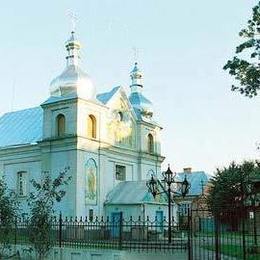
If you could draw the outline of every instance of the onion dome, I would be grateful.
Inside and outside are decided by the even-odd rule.
[[[85,99],[95,99],[95,88],[89,75],[83,71],[80,67],[80,57],[79,53],[81,46],[80,42],[75,38],[75,34],[72,30],[69,40],[65,44],[66,49],[68,53],[66,58],[67,62],[66,67],[62,73],[53,80],[50,85],[50,90],[51,96],[65,96],[69,95],[74,94],[78,97]]]
[[[141,116],[149,119],[152,118],[153,114],[153,106],[152,102],[145,97],[142,93],[143,87],[143,82],[142,84],[143,79],[143,75],[138,66],[137,62],[136,62],[133,69],[130,74],[131,80],[132,80],[132,84],[130,85],[131,91],[131,93],[129,97],[130,102],[137,113],[137,114]]]

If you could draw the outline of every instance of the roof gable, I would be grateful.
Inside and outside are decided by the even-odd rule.
[[[120,86],[116,86],[118,87],[114,87],[111,91],[98,94],[96,97],[98,100],[104,104],[107,104],[110,100],[120,88]]]
[[[98,95],[97,97],[100,101],[103,100],[102,102],[106,102],[105,105],[112,109],[118,109],[118,103],[124,104],[123,105],[124,109],[130,112],[131,116],[135,121],[138,119],[136,114],[134,110],[132,105],[129,100],[125,90],[122,86],[121,86],[113,88],[110,92]]]

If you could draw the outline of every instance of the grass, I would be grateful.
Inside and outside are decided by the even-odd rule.
[[[224,232],[221,232],[219,236],[228,237],[240,237],[242,236],[242,232],[234,231],[229,231]],[[203,232],[197,232],[193,233],[196,234],[194,235],[199,237],[202,236],[209,236],[207,237],[215,236],[215,232],[214,231],[210,231],[206,232],[202,231]]]
[[[228,256],[235,257],[238,259],[243,259],[243,250],[241,246],[239,245],[221,244],[220,247],[220,253]],[[254,253],[246,252],[248,260],[259,260],[260,258],[260,254],[258,253],[259,254]],[[213,251],[215,251],[215,246],[213,245],[206,245],[202,247],[204,248]]]

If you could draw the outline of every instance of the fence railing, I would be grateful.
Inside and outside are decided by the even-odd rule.
[[[191,210],[189,216],[189,255],[189,259],[241,259],[245,260],[250,259],[260,259],[260,207],[242,207],[240,208],[223,208],[218,209],[214,212],[210,212],[209,210]]]
[[[148,218],[144,220],[139,217],[135,219],[131,217],[129,219],[119,218],[106,218],[102,217],[88,218],[64,218],[60,216],[51,221],[48,238],[52,245],[62,247],[91,248],[110,248],[124,250],[174,250],[183,251],[187,249],[188,243],[187,227],[178,225],[173,219],[171,223],[172,229],[172,240],[170,244],[168,241],[168,221],[164,220],[159,220],[156,218],[152,220]],[[29,219],[17,219],[13,232],[13,244],[30,244],[29,231],[30,233],[31,228]]]

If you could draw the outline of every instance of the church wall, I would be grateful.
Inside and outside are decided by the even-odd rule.
[[[137,163],[135,160],[131,160],[121,155],[114,155],[112,156],[103,151],[99,152],[91,151],[78,151],[78,158],[77,162],[78,166],[77,177],[77,215],[88,215],[90,209],[93,209],[95,215],[103,215],[103,204],[106,198],[107,193],[113,189],[120,181],[116,179],[115,173],[116,171],[116,164],[121,165],[126,167],[126,181],[137,180]],[[98,204],[87,204],[85,198],[87,186],[86,169],[86,164],[89,159],[94,159],[96,163],[97,167],[97,200]]]
[[[146,180],[150,179],[152,174],[158,176],[160,176],[160,168],[156,167],[156,163],[153,161],[143,161],[142,164],[142,180]],[[159,166],[159,161],[158,164]]]
[[[152,134],[152,135],[154,139],[154,154],[161,154],[160,147],[160,135],[159,133],[160,131],[158,127],[153,127],[148,125],[142,124],[140,127],[140,143],[141,145],[140,150],[145,153],[149,152],[148,151],[148,134]]]
[[[107,157],[107,164],[106,162],[107,167],[104,173],[104,180],[107,185],[106,186],[106,193],[108,192],[120,182],[119,180],[116,180],[116,165],[126,166],[126,172],[125,181],[130,181],[137,180],[137,161],[135,160],[122,155],[114,155],[108,154]]]
[[[47,106],[45,105],[43,106],[44,110],[44,114],[43,133],[43,137],[44,139],[57,136],[57,127],[56,129],[57,124],[56,119],[59,114],[63,114],[65,117],[65,124],[66,134],[72,135],[74,134],[75,135],[77,131],[77,107],[75,101],[72,100],[64,102],[56,103]]]
[[[71,179],[68,185],[64,186],[64,190],[66,191],[66,194],[61,203],[56,203],[55,208],[57,212],[61,211],[63,215],[70,216],[75,216],[76,214],[76,185],[77,177],[76,179],[77,167],[77,154],[76,150],[67,150],[61,151],[63,150],[59,151],[53,151],[50,153],[50,157],[51,173],[53,177],[53,178],[57,177],[60,172],[64,171],[65,167],[70,167],[70,168],[67,173],[67,176],[71,176]]]
[[[168,206],[165,204],[120,204],[116,205],[105,205],[105,216],[107,216],[111,218],[114,212],[115,213],[123,212],[123,218],[127,220],[129,220],[132,215],[133,219],[133,220],[137,220],[140,215],[141,219],[142,220],[146,220],[148,216],[150,220],[150,221],[154,221],[156,216],[156,212],[159,211],[163,212],[163,218],[164,216],[167,221],[168,219]],[[172,210],[172,215],[176,220],[177,214],[177,207],[173,205]]]
[[[18,160],[17,161],[13,160],[12,162],[7,163],[3,163],[4,179],[9,189],[18,192],[18,172],[25,172],[25,180],[26,192],[25,196],[19,196],[18,194],[18,199],[21,204],[20,206],[23,213],[28,212],[28,208],[27,201],[29,194],[29,192],[33,191],[34,188],[30,182],[30,180],[34,179],[39,182],[39,181],[41,177],[41,163],[39,160],[31,161],[31,159],[28,160],[24,159],[24,161]]]
[[[93,115],[95,117],[96,121],[96,130],[97,128],[96,135],[96,140],[105,140],[106,134],[105,130],[106,130],[105,124],[106,126],[105,117],[107,108],[103,106],[99,106],[96,104],[91,102],[87,102],[82,100],[79,100],[78,106],[77,121],[77,135],[83,137],[87,137],[88,128],[87,121],[89,115]]]
[[[168,206],[164,204],[146,204],[145,207],[145,217],[149,216],[149,219],[153,221],[155,218],[157,210],[158,211],[163,211],[163,217],[165,217],[167,221],[168,219]],[[177,206],[173,205],[175,206],[172,206],[172,218],[173,216],[175,220],[177,217]]]
[[[118,205],[106,205],[105,208],[105,216],[111,218],[113,217],[113,213],[118,213],[123,212],[123,217],[125,220],[129,220],[131,216],[132,218],[133,216],[133,220],[138,220],[139,215],[143,221],[143,219],[144,216],[143,205],[139,204],[134,204],[130,205],[124,204],[120,204]]]
[[[88,216],[89,214],[89,210],[92,209],[94,215],[99,215],[99,209],[100,189],[97,188],[102,186],[102,185],[100,177],[100,157],[98,153],[99,152],[95,152],[83,151],[78,150],[77,155],[77,180],[76,184],[77,188],[76,215],[79,216]],[[88,171],[88,164],[89,160],[94,160],[97,168],[96,174],[95,187],[96,191],[95,198],[91,199],[87,199],[86,197],[86,193],[88,190],[88,184],[89,186],[87,173]]]

